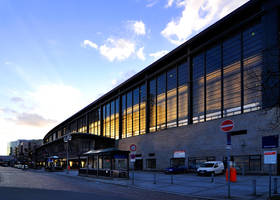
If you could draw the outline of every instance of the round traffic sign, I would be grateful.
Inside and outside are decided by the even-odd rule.
[[[220,126],[221,130],[225,132],[227,132],[233,129],[234,125],[233,121],[231,120],[225,120],[225,122],[224,120]]]
[[[136,151],[136,146],[137,145],[134,144],[130,145],[130,151]]]

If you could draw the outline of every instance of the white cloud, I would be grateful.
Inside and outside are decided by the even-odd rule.
[[[33,90],[35,91],[28,92],[26,98],[25,102],[33,102],[34,108],[29,113],[36,113],[40,115],[46,119],[53,119],[59,121],[66,119],[79,110],[86,104],[86,102],[82,94],[78,89],[71,86],[60,83],[54,83],[50,84],[40,85]]]
[[[153,53],[150,54],[148,55],[152,57],[156,60],[162,57],[168,53],[168,51],[166,50],[161,50],[163,51],[160,51]]]
[[[146,34],[145,25],[142,21],[134,21],[133,24],[133,28],[134,32],[138,35],[144,35]]]
[[[52,129],[56,124],[61,122],[71,116],[85,106],[89,101],[77,88],[61,83],[48,83],[50,84],[39,85],[29,91],[20,91],[20,99],[13,96],[10,99],[10,105],[8,105],[4,108],[0,108],[0,124],[1,128],[0,135],[0,154],[6,154],[6,146],[8,142],[19,139],[42,139],[46,133]],[[12,129],[13,134],[10,133]]]
[[[132,42],[128,40],[124,39],[118,39],[108,38],[106,44],[100,46],[99,50],[101,54],[107,58],[111,62],[115,60],[121,61],[126,59],[130,57],[135,51],[135,44]]]
[[[146,59],[143,51],[144,51],[144,47],[140,48],[139,48],[136,54],[139,59],[144,61]]]
[[[12,65],[13,63],[9,61],[4,62],[5,65]]]
[[[17,116],[18,117],[14,120],[16,124],[20,125],[31,126],[43,127],[48,125],[53,124],[57,122],[56,120],[49,119],[45,119],[44,117],[39,115],[35,113],[18,113]]]
[[[98,49],[98,45],[93,42],[89,40],[84,40],[82,44],[80,45],[85,48],[88,46],[95,49]]]
[[[172,43],[177,45],[181,44],[202,29],[212,24],[227,14],[243,4],[249,0],[234,0],[236,1],[228,0],[184,0],[182,1],[177,1],[176,3],[177,7],[182,7],[184,8],[179,18],[171,20],[161,32],[162,35],[166,38]],[[173,1],[169,0],[167,5],[172,5]]]
[[[148,4],[147,3],[146,7],[152,7],[158,3],[158,0],[147,0]]]
[[[175,0],[168,0],[168,1],[165,7],[167,8],[172,6],[172,5],[174,1]]]

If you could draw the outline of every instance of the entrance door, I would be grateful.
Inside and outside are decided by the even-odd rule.
[[[279,177],[280,173],[280,154],[277,154],[277,174]]]
[[[143,170],[143,159],[136,159],[134,166],[135,170]]]

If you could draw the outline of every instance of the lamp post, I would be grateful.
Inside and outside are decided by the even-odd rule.
[[[70,133],[66,135],[65,134],[64,141],[65,142],[67,146],[66,149],[66,153],[67,165],[67,169],[66,173],[69,174],[69,154],[68,156],[69,152],[68,154],[69,150],[69,141],[71,141],[72,137]]]

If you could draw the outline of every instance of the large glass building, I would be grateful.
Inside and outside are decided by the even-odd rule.
[[[48,132],[44,138],[44,144],[41,149],[53,146],[67,134],[79,135],[80,143],[84,141],[80,138],[86,138],[83,145],[84,151],[94,149],[96,145],[93,141],[102,138],[102,142],[123,150],[129,150],[130,144],[136,144],[137,150],[135,167],[140,170],[163,169],[172,165],[185,165],[192,170],[201,162],[208,160],[226,160],[225,144],[226,138],[219,127],[222,121],[229,118],[235,122],[233,132],[237,135],[232,138],[232,160],[238,168],[251,172],[264,171],[262,141],[264,137],[275,136],[278,130],[268,130],[268,124],[273,122],[279,100],[279,46],[279,27],[280,23],[279,2],[271,0],[264,1],[258,0],[252,0],[189,40],[149,66],[61,123]],[[51,154],[56,154],[63,149],[58,149]],[[106,144],[98,146],[106,147]]]

